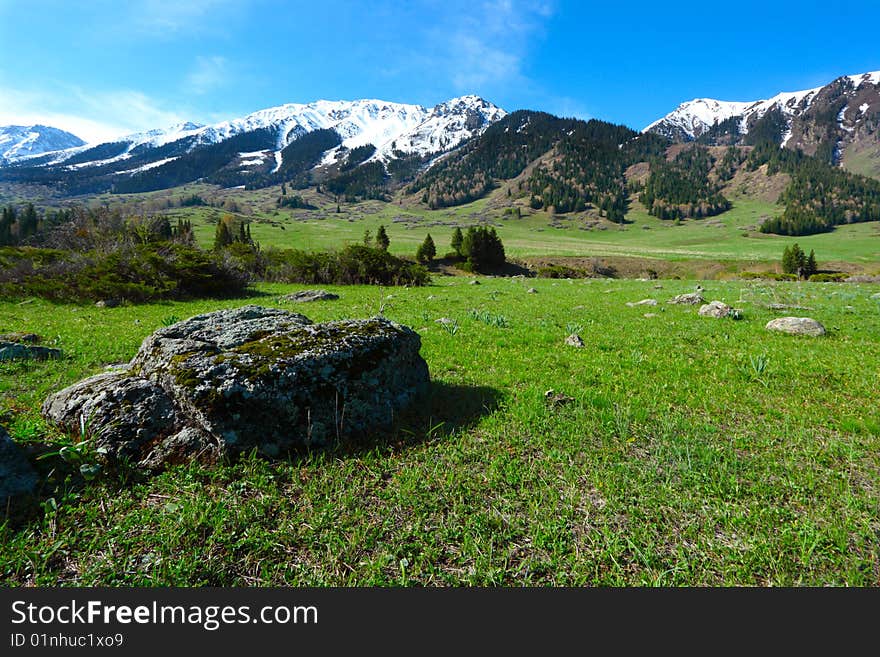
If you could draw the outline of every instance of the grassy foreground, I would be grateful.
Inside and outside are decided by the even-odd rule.
[[[696,308],[668,305],[664,301],[694,286],[685,281],[484,279],[479,287],[462,278],[438,278],[426,289],[334,288],[341,300],[293,307],[316,321],[383,314],[418,330],[433,382],[430,395],[400,420],[398,430],[373,441],[273,462],[250,458],[215,469],[180,466],[152,479],[105,478],[88,485],[44,486],[42,508],[24,522],[0,522],[0,580],[7,585],[221,586],[290,585],[880,585],[880,305],[878,285],[704,282],[706,299],[721,299],[745,311],[741,321],[698,318]],[[143,338],[170,320],[243,303],[278,306],[278,296],[303,286],[261,285],[251,299],[156,304],[108,309],[42,302],[0,302],[0,331],[33,330],[66,352],[62,361],[0,364],[0,420],[20,444],[52,435],[37,414],[45,395],[133,355]],[[763,327],[776,313],[765,307],[773,302],[804,305],[830,332],[816,339],[769,334]],[[570,396],[571,402],[553,406],[544,397],[549,389]],[[581,350],[563,344],[573,331],[587,343]],[[657,307],[625,305],[649,297],[660,301]]]

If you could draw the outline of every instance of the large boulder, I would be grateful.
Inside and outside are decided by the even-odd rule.
[[[10,502],[33,493],[36,487],[38,479],[30,463],[3,427],[0,427],[0,515],[2,515]]]
[[[429,380],[428,367],[419,354],[421,338],[412,330],[383,318],[338,321],[315,325],[304,316],[279,309],[247,306],[200,315],[161,329],[145,339],[126,370],[100,374],[50,396],[43,405],[43,416],[70,430],[78,430],[82,417],[97,446],[104,448],[110,458],[123,458],[152,469],[187,459],[211,460],[223,455],[255,450],[267,456],[277,456],[298,447],[326,445],[334,441],[360,436],[390,425],[396,412],[405,407]]]
[[[767,323],[765,327],[767,330],[781,332],[796,335],[805,335],[815,337],[825,335],[826,331],[823,325],[816,320],[806,317],[781,317],[772,320]]]

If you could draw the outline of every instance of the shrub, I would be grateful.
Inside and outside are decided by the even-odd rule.
[[[77,301],[116,298],[137,302],[174,298],[223,297],[243,292],[249,277],[216,260],[209,254],[195,247],[172,242],[152,242],[138,245],[122,245],[114,251],[66,252],[44,249],[26,249],[4,250],[2,257],[4,266],[0,272],[0,294],[5,297],[38,296],[56,300]]]
[[[424,285],[430,282],[430,277],[426,269],[418,264],[395,257],[383,250],[361,245],[351,245],[338,252],[308,252],[296,250],[283,250],[271,249],[266,251],[266,278],[273,281],[312,284],[368,284],[391,285]]]
[[[808,280],[811,282],[839,282],[843,281],[847,278],[847,274],[843,273],[817,273],[811,275]]]

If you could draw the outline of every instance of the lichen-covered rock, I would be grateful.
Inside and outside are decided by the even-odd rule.
[[[282,296],[282,301],[299,302],[308,302],[330,300],[335,300],[340,299],[338,295],[322,290],[305,290]]]
[[[796,335],[805,335],[815,337],[825,335],[826,331],[823,325],[816,320],[806,317],[781,317],[769,321],[765,327],[767,330],[781,332]]]
[[[702,304],[706,301],[700,292],[694,292],[692,293],[680,294],[667,302],[671,304],[682,304],[693,305]]]
[[[114,461],[141,462],[164,439],[182,429],[185,423],[172,401],[162,388],[147,379],[131,375],[126,370],[106,372],[83,380],[48,397],[42,405],[42,415],[73,435],[91,438],[96,448],[101,448]]]
[[[729,305],[717,300],[715,300],[700,307],[698,314],[703,317],[720,318],[724,318],[734,314],[734,310]]]
[[[4,510],[10,501],[33,493],[36,487],[38,479],[30,463],[8,434],[4,427],[0,427],[0,503]]]
[[[395,416],[429,380],[427,365],[419,354],[420,338],[414,331],[383,318],[338,321],[315,325],[304,316],[278,309],[247,306],[198,316],[161,329],[145,339],[127,371],[103,374],[86,380],[50,397],[43,406],[44,416],[64,426],[76,426],[83,414],[89,418],[89,430],[100,437],[98,443],[112,443],[111,454],[130,455],[143,466],[153,468],[188,458],[213,459],[220,455],[256,450],[267,456],[277,456],[297,447],[325,445],[336,440],[362,435],[390,424]]]

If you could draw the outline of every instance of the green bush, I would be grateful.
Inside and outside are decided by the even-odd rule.
[[[3,266],[0,270],[0,295],[9,298],[36,296],[62,301],[78,301],[114,298],[137,302],[174,298],[223,297],[242,292],[247,284],[247,276],[215,260],[212,255],[192,246],[171,242],[152,242],[138,245],[121,245],[118,249],[108,252],[90,251],[83,253],[41,249],[4,249],[0,256]]]
[[[810,276],[808,280],[811,282],[840,282],[846,279],[848,275],[844,273],[818,273]]]
[[[312,284],[367,284],[390,285],[424,285],[430,282],[430,277],[426,269],[420,265],[394,256],[383,250],[361,245],[351,245],[338,252],[308,252],[297,250],[285,250],[271,249],[266,251],[266,278],[273,281]]]

